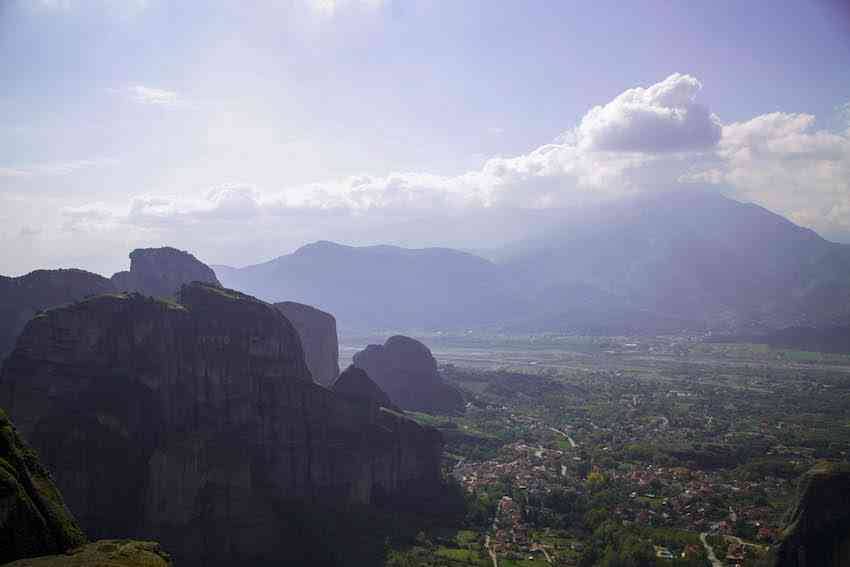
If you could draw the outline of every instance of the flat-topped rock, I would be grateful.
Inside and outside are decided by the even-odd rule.
[[[130,270],[116,273],[111,277],[116,289],[123,291],[135,291],[143,294],[157,297],[172,296],[178,291],[181,285],[196,281],[221,286],[213,270],[190,253],[170,247],[135,249],[129,255],[131,262]]]
[[[368,375],[389,397],[392,401],[405,410],[420,411],[431,413],[461,413],[464,408],[462,396],[457,389],[444,382],[437,368],[437,363],[428,347],[419,341],[402,335],[389,337],[384,345],[370,345],[353,356],[354,366],[365,370]]]
[[[299,335],[308,367],[315,381],[321,384],[332,385],[339,375],[339,353],[336,321],[333,315],[311,306],[295,302],[288,301],[274,304],[294,326]]]
[[[105,293],[113,290],[112,282],[108,279],[93,273],[75,269],[59,269],[55,270],[37,270],[20,277],[8,277],[0,276],[0,359],[7,355],[13,347],[16,339],[26,323],[38,312],[42,310],[82,299],[89,295]]]

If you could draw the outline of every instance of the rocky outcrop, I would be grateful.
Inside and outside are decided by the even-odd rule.
[[[821,463],[805,474],[800,483],[798,500],[790,514],[777,551],[776,567],[850,567],[850,465]]]
[[[76,269],[37,270],[20,277],[0,277],[0,360],[9,353],[25,324],[39,311],[80,300],[88,296],[118,291],[136,291],[146,295],[161,297],[173,296],[182,284],[198,281],[216,285],[220,285],[212,269],[199,261],[192,254],[168,247],[163,248],[137,249],[130,253],[131,270],[116,273],[110,280],[99,275]]]
[[[60,553],[84,543],[86,539],[71,513],[66,507],[60,494],[47,472],[42,466],[33,450],[25,444],[4,412],[0,409],[0,564],[21,558],[54,553]]]
[[[293,325],[299,334],[307,365],[314,380],[325,385],[333,384],[339,374],[339,354],[336,321],[333,315],[308,305],[289,301],[274,304]]]
[[[123,291],[133,291],[156,297],[173,296],[183,284],[195,281],[221,286],[213,270],[189,253],[170,247],[160,248],[135,249],[129,255],[131,262],[130,270],[116,273],[111,277],[116,289]]]
[[[463,411],[464,406],[462,396],[457,389],[445,383],[437,369],[437,364],[430,350],[421,342],[405,336],[397,335],[389,338],[384,345],[369,345],[363,350],[354,355],[353,362],[355,366],[364,370],[393,401],[405,410],[420,411],[431,413],[458,413]]]
[[[295,539],[285,537],[302,524],[305,517],[291,515],[293,503],[372,503],[400,494],[425,494],[439,486],[441,440],[439,433],[394,413],[332,392],[312,382],[295,329],[277,309],[252,297],[214,286],[197,283],[183,286],[175,302],[132,294],[104,295],[41,314],[28,324],[0,373],[0,399],[52,471],[68,503],[90,535],[98,537],[139,537],[160,541],[180,562],[250,563],[287,557]]]
[[[79,300],[89,295],[104,293],[113,290],[110,280],[86,271],[73,269],[60,269],[58,270],[37,270],[20,277],[8,277],[0,276],[0,360],[10,352],[20,332],[24,326],[38,311]]]
[[[4,565],[6,567],[170,567],[172,563],[168,554],[162,551],[158,543],[152,542],[125,540],[103,540],[78,547],[60,555],[52,555],[18,560]]]
[[[368,375],[365,371],[351,364],[346,370],[342,372],[333,384],[331,388],[335,393],[355,399],[365,400],[370,403],[396,411],[401,412],[402,410],[395,405],[387,395]]]

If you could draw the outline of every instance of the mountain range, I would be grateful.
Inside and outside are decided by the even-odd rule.
[[[388,245],[357,247],[319,241],[264,263],[238,268],[213,266],[221,283],[270,301],[293,300],[317,306],[334,314],[342,329],[460,329],[474,327],[533,332],[581,332],[604,334],[681,331],[764,332],[794,326],[832,326],[850,323],[850,246],[827,241],[819,235],[757,205],[741,203],[716,193],[695,191],[636,197],[581,211],[544,236],[519,243],[498,263],[465,252],[444,248],[407,249]]]

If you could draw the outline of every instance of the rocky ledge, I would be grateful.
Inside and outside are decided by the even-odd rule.
[[[145,541],[123,540],[102,540],[78,547],[61,554],[22,559],[9,563],[3,567],[170,567],[172,563],[169,555],[162,551],[158,543]]]

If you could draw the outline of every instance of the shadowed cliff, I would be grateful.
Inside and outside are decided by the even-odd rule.
[[[307,365],[315,381],[324,385],[331,385],[339,375],[339,352],[336,321],[333,315],[308,305],[288,301],[274,304],[276,308],[292,323],[299,334]]]
[[[798,500],[791,512],[777,552],[776,567],[850,567],[850,465],[822,463],[816,466],[804,475],[800,483]]]
[[[137,294],[103,295],[41,314],[28,324],[0,374],[0,398],[55,475],[56,481],[84,528],[95,537],[144,537],[158,540],[179,559],[199,562],[270,561],[294,555],[304,534],[304,506],[313,511],[329,506],[382,504],[405,494],[423,500],[440,489],[440,433],[374,405],[344,398],[312,382],[295,328],[277,309],[250,296],[210,285],[197,283],[183,286],[176,301],[155,299]]]
[[[430,350],[421,342],[405,336],[397,335],[387,339],[384,345],[370,345],[353,356],[354,366],[365,370],[369,377],[388,395],[391,400],[403,409],[431,413],[461,413],[464,408],[463,398],[457,389],[444,382],[437,369],[437,364]]]
[[[168,247],[161,248],[137,249],[130,253],[131,266],[129,271],[118,272],[109,279],[83,270],[73,269],[37,270],[20,277],[0,277],[0,360],[12,350],[18,336],[26,323],[39,311],[81,300],[89,296],[118,291],[134,291],[153,296],[173,296],[182,284],[197,281],[220,285],[213,271],[189,253]]]

